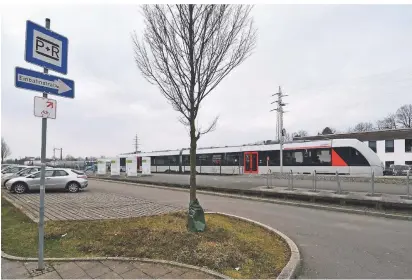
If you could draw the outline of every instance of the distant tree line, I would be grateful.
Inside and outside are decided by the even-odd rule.
[[[345,131],[349,133],[354,132],[361,132],[392,129],[408,128],[412,128],[412,104],[405,104],[396,110],[396,112],[388,114],[387,116],[381,119],[376,121],[375,124],[371,122],[360,122],[353,127],[351,127]],[[286,133],[285,140],[291,140],[291,137],[294,138],[304,137],[310,134],[304,130],[300,130],[297,132],[291,134]],[[331,127],[326,127],[316,135],[324,135],[333,134],[337,133],[337,130]]]

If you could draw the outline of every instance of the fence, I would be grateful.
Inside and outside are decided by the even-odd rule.
[[[274,188],[273,180],[287,179],[287,190],[293,191],[295,188],[294,182],[298,179],[304,180],[308,178],[308,174],[294,174],[291,169],[289,172],[282,174],[276,173],[272,173],[270,169],[266,175],[266,187],[270,189]],[[319,179],[319,176],[315,170],[311,175],[312,187],[309,191],[312,192],[319,192],[318,182],[321,181],[335,181],[336,185],[335,194],[347,194],[348,192],[343,190],[342,185],[342,178],[347,178],[347,177],[340,175],[337,170],[333,177],[329,175],[326,180],[324,176],[323,179]],[[375,186],[376,180],[374,171],[372,170],[370,176],[366,178],[370,185],[369,190],[367,194],[369,196],[381,196],[381,194],[375,191]],[[407,199],[412,199],[410,188],[410,176],[411,171],[407,171],[406,179],[404,184],[400,184],[406,186],[405,193],[406,195],[402,196],[402,198]],[[366,181],[361,181],[362,184]]]

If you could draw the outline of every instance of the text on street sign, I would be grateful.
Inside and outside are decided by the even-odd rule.
[[[25,60],[30,63],[32,63],[67,75],[68,44],[68,40],[67,38],[44,27],[36,24],[30,21],[26,21],[26,41]]]
[[[74,81],[55,76],[42,73],[19,67],[16,67],[15,80],[15,87],[42,92],[68,98],[74,98],[75,94],[74,89]]]

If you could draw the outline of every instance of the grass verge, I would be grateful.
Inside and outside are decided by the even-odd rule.
[[[204,233],[191,233],[186,231],[186,213],[174,213],[164,215],[147,217],[112,220],[82,221],[48,221],[45,226],[45,257],[75,257],[108,256],[137,257],[170,260],[212,269],[233,278],[251,278],[255,279],[276,278],[290,258],[290,250],[285,241],[279,236],[253,224],[224,216],[213,214],[206,215],[207,229]],[[17,208],[2,197],[2,250],[8,254],[24,257],[37,257],[37,224],[33,222]]]

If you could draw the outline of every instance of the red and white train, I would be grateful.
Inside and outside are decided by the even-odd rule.
[[[356,139],[333,139],[331,140],[309,141],[290,142],[283,145],[283,172],[290,172],[304,174],[311,174],[315,169],[318,174],[334,174],[337,170],[340,174],[353,175],[367,175],[374,171],[376,176],[383,175],[383,167],[381,161],[375,152],[363,143]],[[269,172],[280,172],[280,144],[262,144],[260,145],[250,145],[202,148],[197,149],[196,164],[197,173],[216,174],[265,174]],[[189,148],[179,150],[138,153],[138,158],[151,157],[151,172],[161,172],[188,173],[190,169]],[[126,156],[121,154],[121,158]]]

